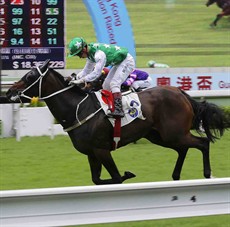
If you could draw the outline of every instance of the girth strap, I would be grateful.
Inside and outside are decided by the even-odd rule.
[[[73,123],[73,125],[67,128],[63,129],[65,132],[71,131],[72,130],[80,126],[89,120],[97,114],[102,108],[102,107],[100,108],[96,111],[88,116],[82,120],[81,121],[77,120]]]
[[[113,146],[113,150],[116,150],[118,146],[119,140],[120,142],[121,130],[121,118],[117,118],[115,119],[114,132],[113,139],[114,141]]]

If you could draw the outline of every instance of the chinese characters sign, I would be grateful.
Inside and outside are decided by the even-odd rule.
[[[51,59],[51,67],[56,68],[64,68],[65,64],[64,31],[64,0],[0,0],[0,33],[1,37],[0,40],[1,52],[2,68],[6,70],[11,69],[26,69],[40,65],[47,59]]]
[[[205,73],[201,74],[197,73],[185,74],[172,74],[168,73],[170,74],[164,74],[158,75],[152,74],[151,77],[153,81],[153,86],[173,86],[181,88],[181,89],[186,91],[193,90],[215,90],[226,89],[230,89],[230,74],[228,73]]]

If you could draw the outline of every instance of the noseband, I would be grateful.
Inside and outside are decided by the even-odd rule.
[[[47,96],[42,97],[41,93],[42,87],[42,81],[44,77],[47,73],[49,70],[49,68],[46,69],[44,73],[43,74],[38,66],[37,68],[36,68],[38,72],[40,75],[37,80],[30,85],[22,91],[19,95],[19,97],[23,97],[31,100],[32,98],[32,97],[25,95],[26,90],[27,91],[36,84],[39,83],[39,94],[38,96],[39,100],[44,100],[54,96],[67,90],[68,90],[75,86],[73,85],[71,85],[55,92]]]

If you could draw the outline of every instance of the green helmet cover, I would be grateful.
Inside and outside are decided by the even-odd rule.
[[[85,40],[83,38],[79,37],[77,37],[73,38],[70,42],[68,47],[69,51],[69,53],[68,57],[71,57],[76,55],[80,53],[87,44]]]
[[[152,67],[153,67],[153,66],[156,62],[152,60],[151,60],[147,62],[147,66]]]

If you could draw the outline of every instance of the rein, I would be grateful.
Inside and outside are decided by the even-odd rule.
[[[39,94],[38,98],[41,100],[44,100],[50,98],[67,90],[71,89],[75,85],[71,85],[55,92],[47,96],[43,97],[41,97],[41,93],[42,83],[43,78],[47,73],[49,69],[48,67],[44,73],[42,73],[39,67],[38,67],[36,68],[40,75],[38,79],[33,83],[21,92],[19,96],[22,97],[26,98],[31,100],[33,98],[23,94],[27,91],[33,86],[38,83],[39,83]],[[80,126],[89,120],[97,114],[102,108],[102,107],[97,110],[93,113],[92,113],[88,116],[82,120],[80,121],[78,117],[78,112],[80,104],[84,102],[88,97],[89,96],[88,93],[80,103],[78,103],[76,111],[76,120],[73,124],[73,125],[67,128],[63,129],[66,132],[68,132]]]
[[[21,92],[19,96],[26,98],[31,100],[33,98],[24,94],[27,91],[33,86],[39,82],[39,94],[38,98],[41,100],[44,100],[54,96],[63,92],[72,88],[73,87],[75,86],[73,85],[71,85],[55,92],[47,96],[43,97],[41,97],[42,80],[44,76],[45,76],[49,69],[48,67],[44,73],[42,73],[39,67],[36,68],[40,75],[38,79],[33,83]]]
[[[102,107],[100,108],[93,113],[88,116],[81,121],[77,120],[78,121],[71,126],[62,130],[66,131],[64,132],[68,132],[80,126],[95,116],[102,108]]]
[[[73,125],[67,128],[62,129],[66,132],[70,131],[80,126],[95,116],[102,108],[102,107],[97,110],[93,113],[92,113],[82,120],[80,121],[78,117],[78,111],[81,104],[82,103],[89,97],[88,93],[85,98],[84,96],[84,99],[80,100],[82,101],[78,103],[76,110],[76,120]]]

